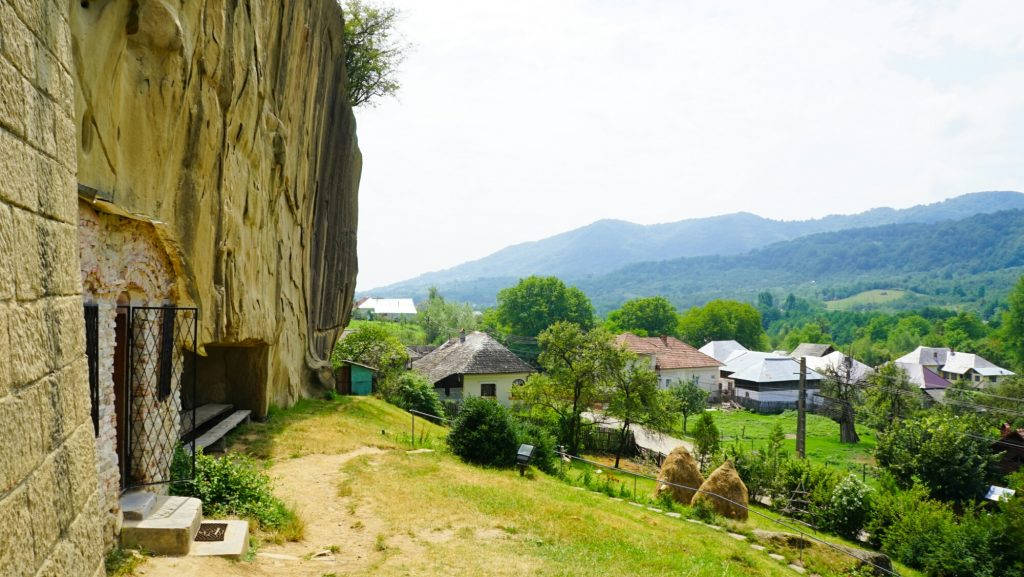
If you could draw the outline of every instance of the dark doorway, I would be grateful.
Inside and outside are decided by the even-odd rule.
[[[205,345],[206,356],[187,355],[186,363],[195,363],[197,375],[196,404],[201,405],[212,403],[232,405],[236,409],[247,409],[251,411],[254,418],[261,419],[267,415],[268,401],[267,394],[269,346],[263,343],[247,345]]]

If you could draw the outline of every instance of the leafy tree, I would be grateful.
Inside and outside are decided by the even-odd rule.
[[[503,289],[497,295],[497,307],[496,320],[506,327],[512,333],[519,336],[534,337],[558,321],[567,321],[575,324],[584,330],[588,330],[594,326],[594,309],[586,295],[576,287],[569,287],[556,277],[531,276],[521,280],[514,286]]]
[[[751,304],[728,300],[713,300],[701,307],[690,308],[679,320],[679,333],[683,341],[699,346],[713,340],[736,340],[747,348],[756,349],[762,345],[764,337],[760,314]]]
[[[432,383],[418,373],[410,371],[402,373],[397,379],[395,386],[389,391],[390,395],[387,401],[406,410],[413,410],[430,415],[443,416],[443,407],[439,397]]]
[[[985,425],[974,415],[960,416],[944,411],[936,411],[921,418],[898,421],[887,431],[879,433],[876,450],[876,458],[879,464],[890,472],[902,488],[910,487],[915,477],[925,484],[933,498],[951,501],[966,501],[979,497],[986,487],[986,482],[997,458],[992,454],[991,445],[995,439],[987,435]]]
[[[428,299],[419,306],[418,321],[425,331],[428,342],[436,344],[440,344],[457,335],[463,330],[469,331],[476,330],[476,319],[471,305],[446,301],[440,294],[436,287],[431,287],[428,292]]]
[[[655,297],[639,298],[626,301],[620,308],[608,314],[609,329],[616,333],[629,331],[644,336],[675,335],[679,318],[675,308],[665,297]]]
[[[689,416],[701,413],[707,408],[708,392],[699,386],[695,378],[674,386],[669,390],[674,400],[674,406],[678,412],[682,414],[683,420],[683,433],[687,434],[687,421]]]
[[[617,446],[615,454],[615,467],[619,467],[620,459],[630,434],[632,425],[637,425],[652,431],[667,432],[671,426],[670,399],[668,393],[659,389],[657,374],[645,363],[638,362],[638,356],[624,348],[601,346],[600,351],[599,375],[607,384],[607,402],[604,414],[620,421]]]
[[[578,324],[563,321],[554,323],[538,337],[541,351],[538,359],[545,373],[532,374],[517,394],[527,406],[552,413],[558,423],[560,443],[564,445],[571,454],[578,454],[581,444],[583,424],[582,414],[604,399],[604,392],[600,378],[602,348],[614,347],[610,334],[600,330],[586,332]]]
[[[831,337],[826,333],[820,323],[816,322],[805,323],[800,329],[795,329],[786,334],[784,341],[784,348],[790,351],[794,349],[801,343],[828,343],[832,341]]]
[[[710,412],[703,412],[695,425],[694,436],[694,451],[702,469],[706,469],[720,450],[720,434],[718,429]]]
[[[407,349],[398,338],[386,328],[376,323],[372,324],[361,324],[350,333],[336,343],[331,356],[332,365],[337,369],[343,360],[350,360],[373,367],[377,370],[378,380],[386,380],[394,377],[403,370],[409,359]]]
[[[821,395],[827,400],[826,407],[826,413],[840,426],[840,443],[856,444],[860,441],[859,436],[856,430],[856,406],[860,403],[862,385],[855,372],[855,367],[850,357],[843,357],[845,361],[836,366],[828,366],[823,373],[824,379],[821,384]]]
[[[467,462],[487,466],[504,467],[513,465],[518,445],[518,432],[514,421],[506,408],[493,400],[479,397],[470,397],[464,400],[448,434],[448,445],[452,452]]]
[[[894,363],[886,363],[867,377],[867,385],[865,393],[866,406],[870,423],[875,429],[886,430],[896,422],[907,417],[921,407],[920,392],[910,381],[905,370]]]
[[[346,0],[344,10],[345,21],[344,28],[345,62],[347,77],[347,88],[349,101],[352,106],[371,104],[377,99],[395,94],[400,86],[397,77],[398,68],[404,59],[409,46],[396,41],[394,29],[401,15],[396,8],[375,5],[359,0]]]
[[[1024,367],[1024,276],[1021,276],[1008,297],[1009,308],[1003,315],[1001,331],[1003,339],[1010,355],[1016,363],[1016,368]]]

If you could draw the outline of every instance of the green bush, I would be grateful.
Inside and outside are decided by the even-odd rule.
[[[915,502],[908,499],[903,501],[904,508],[895,513],[894,522],[886,528],[881,539],[882,550],[895,560],[916,568],[923,568],[925,558],[937,548],[946,547],[952,535],[955,524],[953,512],[947,505],[933,500],[923,499]]]
[[[518,447],[516,427],[507,409],[493,400],[471,397],[464,401],[448,435],[448,445],[452,452],[467,462],[485,466],[506,467],[514,464],[516,451]]]
[[[556,441],[553,435],[539,425],[531,422],[518,421],[518,443],[533,445],[534,451],[531,464],[547,474],[556,474],[558,458],[556,454]]]
[[[855,538],[867,522],[871,514],[872,508],[872,490],[853,475],[848,475],[833,488],[829,505],[824,511],[824,526],[830,530],[840,535]]]
[[[231,452],[221,457],[206,455],[199,448],[195,458],[195,477],[193,483],[183,482],[174,483],[171,488],[172,494],[198,498],[203,502],[204,514],[213,517],[231,515],[253,519],[265,530],[278,530],[297,523],[296,514],[272,494],[270,480],[255,461],[243,455]],[[191,471],[191,456],[180,447],[176,450],[172,467],[173,477],[179,479],[188,478]]]
[[[432,415],[444,417],[444,410],[439,397],[432,384],[423,376],[414,372],[406,372],[399,376],[395,384],[389,391],[387,401],[406,410],[413,410]]]
[[[814,464],[806,460],[798,459],[788,459],[780,463],[776,484],[772,496],[773,502],[777,502],[785,506],[794,500],[798,501],[791,504],[799,511],[792,513],[794,516],[816,524],[825,524],[827,511],[831,505],[832,494],[839,480],[837,471],[831,467]]]

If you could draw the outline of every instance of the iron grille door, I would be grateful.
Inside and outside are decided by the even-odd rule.
[[[127,460],[127,488],[192,480],[195,470],[195,439],[182,443],[182,437],[195,429],[195,414],[196,382],[195,363],[189,363],[186,370],[185,353],[196,350],[198,323],[198,308],[161,306],[157,307],[131,307],[128,312],[127,409],[127,435],[125,440]]]

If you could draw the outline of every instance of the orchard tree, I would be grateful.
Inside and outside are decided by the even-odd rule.
[[[687,422],[688,416],[702,413],[707,407],[707,402],[709,393],[697,384],[697,379],[693,378],[672,387],[670,391],[674,401],[674,408],[683,416],[683,433],[687,434]]]
[[[637,298],[625,302],[622,307],[609,313],[608,322],[610,330],[617,333],[624,332],[632,332],[641,336],[676,335],[679,317],[674,306],[665,297],[655,297]]]
[[[859,442],[859,436],[856,430],[856,406],[860,403],[862,386],[852,358],[844,356],[842,361],[837,366],[829,365],[823,372],[824,379],[821,383],[821,396],[827,400],[826,407],[828,416],[834,420],[840,426],[840,443],[855,444]]]
[[[583,424],[582,415],[606,398],[604,384],[599,377],[601,371],[603,348],[613,346],[611,335],[604,331],[598,330],[587,332],[575,323],[562,321],[554,323],[539,335],[540,351],[538,360],[545,372],[531,375],[525,384],[520,387],[517,394],[524,404],[532,408],[553,415],[559,426],[559,440],[571,454],[578,454],[581,444]]]
[[[871,425],[878,430],[886,430],[892,427],[896,422],[909,416],[921,407],[920,390],[910,382],[906,371],[897,364],[891,362],[883,365],[866,377],[867,384],[864,391],[865,403]]]
[[[374,101],[382,97],[394,95],[399,89],[400,85],[397,79],[398,68],[404,59],[409,46],[396,39],[394,30],[401,14],[396,8],[372,4],[361,0],[346,0],[344,7],[344,40],[348,98],[350,105],[354,107],[366,104],[373,105]]]
[[[942,500],[963,502],[980,497],[987,485],[987,481],[997,460],[997,455],[993,454],[991,446],[996,439],[990,434],[982,421],[974,415],[959,416],[947,411],[936,411],[917,419],[908,419],[897,422],[887,431],[879,433],[875,455],[879,465],[888,470],[903,488],[909,488],[917,478],[928,487],[931,497]]]
[[[611,340],[598,344],[599,357],[598,376],[605,383],[607,394],[607,403],[604,414],[618,420],[618,440],[615,456],[615,468],[619,467],[620,459],[630,435],[632,425],[637,425],[651,431],[666,432],[671,428],[672,414],[669,408],[671,401],[667,392],[659,389],[657,374],[645,363],[640,363],[637,355],[623,348],[611,346]]]
[[[718,429],[710,412],[703,412],[695,425],[694,436],[694,451],[698,461],[702,470],[706,470],[720,450],[720,434]]]
[[[764,332],[759,311],[751,304],[728,300],[714,300],[701,307],[693,307],[681,316],[679,324],[679,332],[681,339],[695,346],[700,346],[712,340],[735,340],[747,348],[754,349],[761,347],[764,340]]]
[[[421,304],[417,316],[418,322],[424,329],[429,343],[440,344],[455,336],[459,335],[462,330],[471,331],[476,329],[476,319],[472,307],[467,304],[446,301],[436,287],[430,287],[427,300]]]
[[[521,280],[514,286],[502,289],[497,296],[496,320],[514,335],[525,337],[534,337],[557,322],[564,321],[576,324],[581,330],[586,331],[594,326],[594,309],[586,295],[576,287],[569,287],[556,277],[531,276]]]

